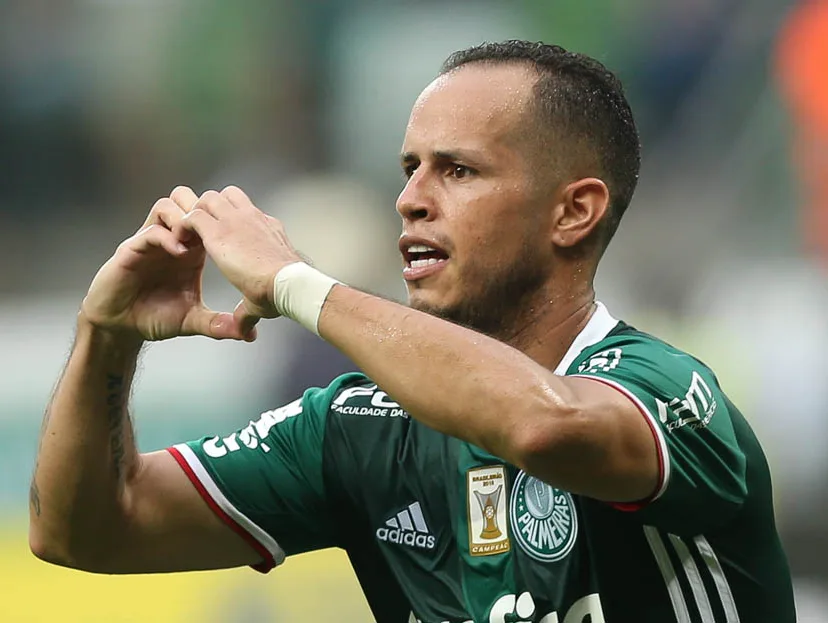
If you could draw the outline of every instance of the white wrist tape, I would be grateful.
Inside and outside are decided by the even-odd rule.
[[[276,309],[283,316],[293,319],[309,330],[318,335],[318,322],[322,307],[331,289],[340,282],[328,276],[303,262],[297,262],[288,265],[279,270],[274,279],[273,286],[273,298]]]

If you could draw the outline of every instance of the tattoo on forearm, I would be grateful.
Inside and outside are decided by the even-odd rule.
[[[124,462],[126,451],[126,446],[124,436],[125,432],[126,408],[126,395],[124,377],[120,375],[107,374],[107,413],[109,428],[111,452],[116,480],[120,482],[124,472]]]
[[[40,456],[42,449],[44,439],[47,433],[52,411],[50,405],[46,410],[43,419],[40,432],[40,436],[38,444],[37,459],[35,465],[30,488],[29,496],[30,506],[37,517],[41,516],[41,505],[39,488],[36,479],[39,468]]]
[[[29,496],[30,501],[30,505],[35,515],[39,517],[41,514],[41,507],[39,489],[36,481],[33,479],[30,489]]]

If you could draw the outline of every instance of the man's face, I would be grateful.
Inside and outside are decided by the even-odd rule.
[[[423,91],[414,106],[406,129],[401,162],[408,180],[396,203],[403,220],[403,234],[399,243],[404,259],[404,273],[411,306],[497,336],[510,330],[507,325],[549,276],[553,249],[549,237],[549,186],[542,188],[532,167],[537,165],[532,132],[535,127],[529,109],[535,77],[530,70],[519,65],[470,64],[437,79]]]

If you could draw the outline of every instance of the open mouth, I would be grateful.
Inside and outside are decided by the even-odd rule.
[[[404,251],[404,256],[407,267],[414,269],[422,268],[444,262],[448,259],[447,253],[439,249],[422,244],[413,244]]]
[[[440,248],[421,240],[407,240],[403,239],[400,246],[404,261],[403,276],[408,281],[415,281],[435,274],[443,268],[449,259],[448,253]]]

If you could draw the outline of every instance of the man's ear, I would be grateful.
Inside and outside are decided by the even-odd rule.
[[[598,178],[584,178],[571,183],[564,188],[560,201],[554,208],[552,223],[552,241],[556,246],[566,248],[573,247],[590,236],[595,230],[606,214],[609,209],[610,195],[606,184]]]

